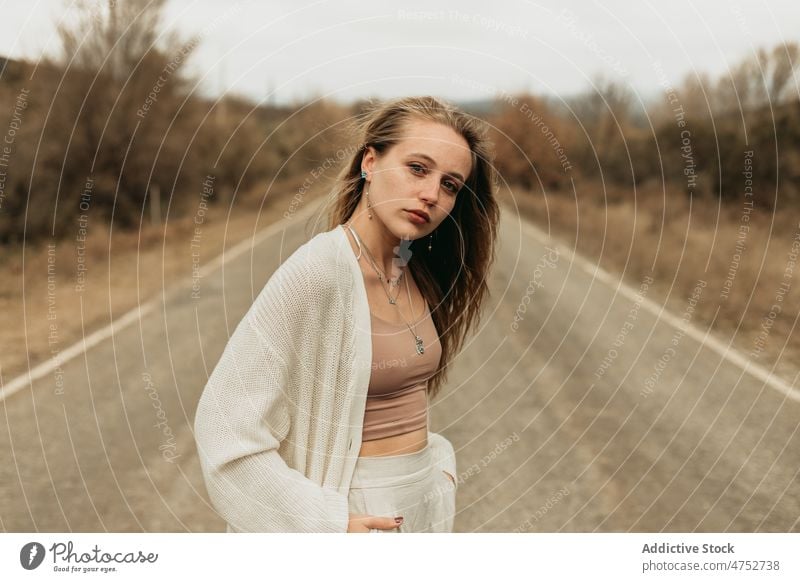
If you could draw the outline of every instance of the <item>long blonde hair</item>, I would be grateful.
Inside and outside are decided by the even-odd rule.
[[[494,260],[499,209],[495,196],[494,146],[487,136],[487,128],[483,123],[446,102],[431,96],[402,98],[370,105],[355,123],[359,147],[337,178],[333,191],[333,207],[329,216],[329,229],[335,228],[349,219],[358,204],[362,194],[361,162],[366,148],[371,145],[379,155],[383,154],[404,136],[405,125],[412,119],[435,121],[452,129],[465,138],[471,151],[472,170],[458,196],[451,214],[434,232],[432,250],[428,251],[428,237],[412,241],[410,248],[412,252],[408,266],[423,296],[431,307],[432,318],[440,336],[442,355],[439,367],[427,384],[430,398],[434,398],[446,380],[449,362],[461,348],[468,333],[479,324],[482,303],[488,295],[487,275]]]

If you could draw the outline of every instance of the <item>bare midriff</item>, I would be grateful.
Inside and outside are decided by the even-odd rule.
[[[427,444],[427,428],[423,428],[407,433],[369,441],[363,442],[358,456],[383,456],[409,454],[423,449]]]

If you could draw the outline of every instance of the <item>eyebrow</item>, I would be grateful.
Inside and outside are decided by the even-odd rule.
[[[430,163],[434,166],[437,165],[434,159],[426,154],[422,153],[411,153],[408,157],[419,157],[424,159]],[[466,181],[461,174],[457,172],[447,171],[449,172],[443,172],[451,177],[452,177],[457,179],[463,183]]]

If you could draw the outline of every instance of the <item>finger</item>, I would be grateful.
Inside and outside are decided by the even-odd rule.
[[[399,527],[403,521],[403,516],[399,517],[373,517],[369,523],[369,527],[380,529],[391,529]]]
[[[371,530],[369,525],[375,516],[364,514],[350,514],[349,518],[348,529],[354,533],[367,533]]]

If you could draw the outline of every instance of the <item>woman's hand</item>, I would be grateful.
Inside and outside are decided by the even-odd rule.
[[[402,524],[403,518],[383,517],[361,514],[350,514],[349,517],[347,533],[369,533],[371,529],[378,529],[387,530],[397,528]]]

